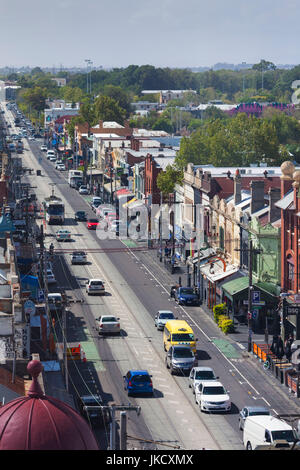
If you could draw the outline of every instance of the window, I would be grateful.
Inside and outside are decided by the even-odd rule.
[[[220,247],[223,251],[224,247],[224,229],[225,228],[221,227],[219,229],[219,241]]]

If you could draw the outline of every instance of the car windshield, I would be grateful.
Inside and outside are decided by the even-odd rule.
[[[226,393],[225,389],[221,386],[215,386],[211,387],[204,387],[203,390],[203,394],[206,395],[219,395],[226,394]]]
[[[249,416],[255,416],[266,415],[270,415],[270,412],[266,410],[267,411],[249,411]]]
[[[181,348],[179,349],[174,349],[173,357],[176,358],[192,358],[193,356],[193,354],[191,350],[187,348]]]
[[[197,371],[196,370],[195,379],[201,380],[199,379],[214,379],[215,376],[214,375],[213,371],[205,370],[201,371]]]
[[[131,380],[134,382],[143,383],[147,383],[151,381],[150,376],[148,375],[143,374],[141,375],[134,375]]]
[[[85,253],[83,252],[73,252],[73,256],[85,256]]]
[[[273,441],[278,440],[285,440],[289,442],[292,442],[296,439],[292,430],[278,430],[276,431],[272,431],[272,435]]]
[[[98,219],[89,219],[89,223],[98,223]]]
[[[103,285],[102,281],[93,281],[89,284],[94,285],[99,286],[97,285],[102,286]]]
[[[175,316],[171,313],[161,313],[159,316],[160,319],[173,319],[174,317]]]
[[[172,335],[172,341],[187,341],[189,342],[194,340],[194,336],[193,334],[183,333],[177,333]]]
[[[101,320],[103,322],[117,322],[117,319],[114,317],[102,317]]]
[[[194,294],[194,292],[192,288],[181,288],[180,291],[181,294]]]
[[[85,215],[85,212],[83,211],[79,211],[78,210],[77,215],[81,216]]]

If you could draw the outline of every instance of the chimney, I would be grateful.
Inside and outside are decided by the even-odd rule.
[[[295,167],[293,163],[289,161],[285,161],[287,162],[283,162],[281,166],[281,170],[282,174],[280,178],[281,182],[281,198],[283,198],[287,192],[289,192],[291,188],[292,190],[293,177],[292,177],[295,170]]]
[[[241,176],[238,168],[235,173],[234,180],[234,203],[237,204],[241,202]]]
[[[280,219],[281,215],[281,209],[275,206],[275,203],[278,202],[281,198],[281,192],[280,188],[270,188],[268,192],[269,198],[269,203],[268,222],[270,223],[274,222],[276,220]]]
[[[257,180],[255,181],[251,181],[250,185],[251,191],[251,204],[250,206],[251,214],[263,208],[265,204],[264,197],[264,180]]]

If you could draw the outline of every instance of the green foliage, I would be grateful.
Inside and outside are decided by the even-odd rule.
[[[228,316],[224,315],[220,315],[218,325],[220,329],[221,327],[222,332],[226,334],[232,333],[234,330],[234,325],[233,320],[231,320]]]
[[[219,321],[219,317],[222,315],[225,315],[227,312],[227,307],[225,303],[220,303],[222,304],[218,304],[213,307],[213,311],[215,323],[216,321],[217,325]]]
[[[288,137],[298,141],[299,137],[300,126],[295,119],[287,116],[281,117],[277,122],[277,116],[272,119],[264,119],[253,117],[249,117],[245,114],[241,113],[230,119],[218,119],[204,121],[202,126],[198,127],[189,138],[182,138],[180,148],[176,158],[177,167],[183,169],[190,162],[196,165],[207,164],[211,164],[215,166],[249,166],[251,163],[264,162],[271,166],[280,165],[284,160],[281,153],[280,140],[288,141]],[[286,124],[285,130],[280,128],[282,122]]]
[[[176,183],[181,184],[183,176],[183,173],[174,166],[170,165],[167,165],[166,170],[159,173],[157,179],[157,185],[159,190],[165,195],[167,195],[173,192]]]
[[[95,100],[95,113],[97,120],[110,121],[115,121],[119,123],[119,124],[123,124],[126,117],[126,110],[119,106],[118,102],[112,98],[107,96],[101,95]]]

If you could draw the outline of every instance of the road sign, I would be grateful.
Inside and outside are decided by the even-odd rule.
[[[257,303],[260,302],[260,291],[253,291],[252,300],[253,303]]]
[[[251,312],[248,312],[247,314],[247,318],[249,321],[252,317],[252,316]]]

